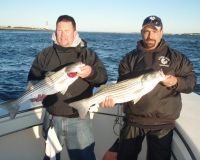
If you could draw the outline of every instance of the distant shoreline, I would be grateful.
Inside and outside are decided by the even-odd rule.
[[[19,30],[20,32],[20,30],[24,31],[22,30],[27,31],[56,31],[52,29],[42,28],[26,27],[14,27],[10,26],[4,27],[6,26],[0,26],[0,30]],[[200,35],[200,33],[164,33],[167,35],[169,34],[170,35]],[[100,33],[122,33],[124,32],[98,32],[92,31],[90,32]],[[139,34],[141,33],[135,32],[130,32],[131,35],[133,33]],[[88,32],[90,31],[79,31],[82,32]],[[125,34],[129,34],[130,33],[123,33]]]
[[[44,28],[40,28],[26,27],[13,27],[9,26],[5,27],[6,26],[0,26],[0,30],[20,30],[33,31],[54,31],[49,29]]]

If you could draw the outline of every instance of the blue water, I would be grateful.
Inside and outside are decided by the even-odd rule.
[[[33,60],[36,55],[40,51],[44,48],[52,44],[51,38],[52,32],[44,31],[12,31],[0,30],[0,103],[7,100],[17,98],[25,89],[27,82],[27,76]],[[115,81],[118,75],[117,71],[119,62],[122,56],[134,48],[135,48],[136,42],[141,38],[139,34],[133,34],[111,33],[101,33],[81,32],[80,35],[83,38],[88,42],[88,46],[96,51],[98,55],[103,61],[108,71],[110,81]],[[198,84],[195,92],[200,94],[200,40],[200,35],[165,35],[164,37],[167,42],[174,48],[182,52],[193,62],[195,71],[197,75]]]

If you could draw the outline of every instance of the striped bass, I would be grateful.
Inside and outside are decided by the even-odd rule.
[[[78,77],[77,73],[81,71],[80,68],[81,67],[85,65],[81,62],[77,62],[77,63],[72,64],[65,67],[56,72],[48,73],[44,79],[40,81],[39,81],[34,85],[33,85],[26,90],[18,99],[14,100],[10,100],[0,104],[0,108],[2,108],[9,111],[10,115],[11,118],[15,118],[16,115],[20,107],[20,103],[21,104],[24,102],[38,97],[38,95],[49,95],[54,94],[59,92],[63,94],[65,94],[68,88],[72,83],[78,79]]]
[[[140,100],[142,96],[153,90],[156,85],[161,81],[165,80],[166,78],[163,72],[161,70],[159,71],[155,71],[148,73],[142,75],[135,78],[130,79],[122,81],[119,82],[114,84],[110,84],[100,87],[99,91],[98,91],[92,96],[88,98],[70,103],[69,105],[74,108],[77,109],[80,117],[84,118],[89,110],[90,113],[92,109],[94,107],[99,107],[99,103],[100,103],[105,100],[106,97],[112,97],[113,101],[116,103],[122,103],[130,101],[132,101],[136,103]]]

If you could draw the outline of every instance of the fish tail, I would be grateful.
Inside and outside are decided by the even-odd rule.
[[[15,118],[17,113],[18,113],[20,107],[17,102],[17,100],[10,100],[5,102],[1,104],[0,103],[0,108],[1,108],[9,112],[10,118],[13,119]]]
[[[86,100],[82,100],[70,103],[69,105],[77,110],[79,114],[80,118],[85,118],[85,116],[86,116],[88,111],[89,111],[90,106],[89,101],[85,99]]]

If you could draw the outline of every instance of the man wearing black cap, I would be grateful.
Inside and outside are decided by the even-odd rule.
[[[167,79],[158,84],[152,91],[145,95],[135,104],[132,102],[125,103],[123,104],[125,116],[124,120],[124,124],[120,134],[120,140],[116,141],[115,145],[104,155],[104,160],[113,160],[117,158],[119,160],[136,160],[141,150],[143,140],[146,136],[147,142],[147,160],[170,160],[171,154],[171,148],[173,132],[175,125],[175,120],[179,117],[182,105],[181,102],[181,92],[185,93],[189,93],[194,90],[196,83],[196,77],[191,62],[182,54],[176,50],[172,49],[165,41],[163,38],[163,25],[161,19],[156,16],[149,16],[144,20],[141,32],[142,40],[138,41],[136,49],[135,49],[130,52],[120,61],[119,70],[119,81],[140,75],[150,71],[162,69],[165,74]],[[114,106],[113,98],[107,98],[102,104],[103,107]],[[111,157],[110,159],[106,157]]]

